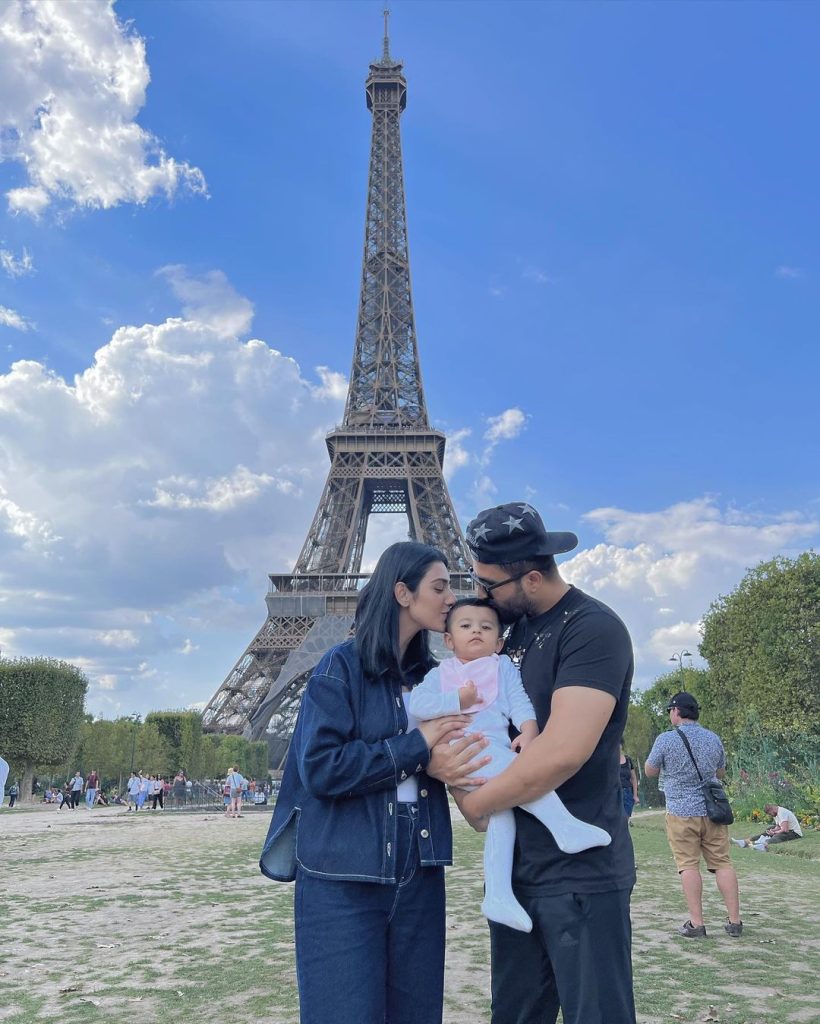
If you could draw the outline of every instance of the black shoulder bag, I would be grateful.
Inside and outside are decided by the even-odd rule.
[[[701,781],[700,787],[703,794],[706,806],[706,814],[709,819],[716,824],[729,825],[733,823],[734,817],[728,798],[723,787],[720,782],[704,780],[693,754],[689,741],[679,727],[674,727],[676,731],[686,748]]]

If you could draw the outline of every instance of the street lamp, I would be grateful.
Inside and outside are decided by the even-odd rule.
[[[134,769],[135,751],[136,739],[138,728],[141,723],[141,715],[136,712],[129,716],[134,726],[132,737],[132,744],[131,755],[130,772],[133,773]]]
[[[682,650],[672,655],[669,659],[671,661],[677,662],[680,670],[682,684],[685,684],[685,676],[684,672],[683,659],[687,657],[690,658],[692,657],[691,653],[687,650]]]

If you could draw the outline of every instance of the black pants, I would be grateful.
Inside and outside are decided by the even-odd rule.
[[[10,808],[14,806],[17,798],[17,794],[10,794],[9,797],[9,806]]]
[[[492,1024],[555,1024],[561,1008],[564,1024],[635,1024],[631,958],[630,889],[596,894],[567,894],[529,899],[516,894],[533,921],[533,931],[528,934],[491,922],[492,986]]]
[[[79,806],[81,791],[75,790],[71,790],[71,808],[73,809]]]
[[[156,810],[158,802],[161,809],[164,809],[164,799],[163,794],[161,791],[155,794],[152,794],[152,809]]]

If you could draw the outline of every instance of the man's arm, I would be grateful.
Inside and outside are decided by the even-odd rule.
[[[663,762],[663,755],[660,746],[663,741],[661,737],[666,734],[656,737],[644,766],[644,772],[649,777],[659,777]]]
[[[478,820],[494,812],[527,803],[555,789],[576,773],[590,757],[611,717],[616,701],[614,697],[602,690],[584,686],[565,686],[553,693],[550,717],[543,732],[520,754],[508,769],[462,800],[465,816]]]

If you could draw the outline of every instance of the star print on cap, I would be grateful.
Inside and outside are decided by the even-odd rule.
[[[509,564],[541,556],[568,552],[577,546],[579,538],[572,532],[548,532],[538,512],[526,502],[514,502],[487,509],[478,514],[468,525],[466,536],[467,543],[475,560],[487,564]]]

